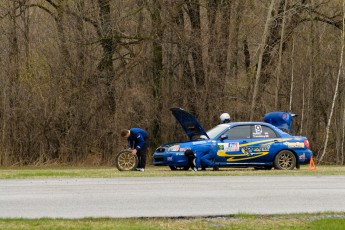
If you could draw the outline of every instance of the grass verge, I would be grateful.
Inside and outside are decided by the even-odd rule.
[[[317,214],[299,214],[277,215],[249,215],[243,214],[215,217],[178,218],[122,218],[118,219],[106,218],[63,219],[50,219],[46,218],[38,219],[0,219],[0,229],[129,229],[165,229],[163,230],[172,229],[256,229],[306,229],[328,229],[337,230],[344,229],[345,225],[345,213],[319,213]]]
[[[119,171],[114,167],[106,167],[102,166],[98,167],[83,167],[61,166],[23,166],[21,167],[18,166],[14,167],[0,167],[0,179],[18,179],[41,178],[103,178],[126,177],[154,177],[177,176],[253,176],[257,175],[264,176],[268,175],[271,176],[287,176],[304,175],[308,176],[331,175],[345,175],[345,166],[317,166],[317,170],[309,170],[307,166],[303,166],[298,170],[255,170],[252,168],[245,169],[227,168],[223,168],[218,171],[212,171],[212,170],[193,172],[191,170],[187,171],[172,171],[167,167],[159,167],[151,166],[147,167],[145,172],[129,171]]]

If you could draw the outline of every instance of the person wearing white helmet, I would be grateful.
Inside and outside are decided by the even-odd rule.
[[[220,124],[229,123],[231,122],[230,115],[227,113],[223,113],[222,115],[221,113],[220,120]]]

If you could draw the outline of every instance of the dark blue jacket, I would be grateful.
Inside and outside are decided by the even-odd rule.
[[[147,132],[142,129],[138,128],[131,128],[130,131],[130,135],[128,138],[129,146],[130,148],[134,148],[137,150],[139,150],[143,148],[146,143],[145,141],[148,137],[148,136]]]

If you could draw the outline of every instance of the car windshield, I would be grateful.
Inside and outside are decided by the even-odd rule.
[[[207,135],[208,135],[210,139],[214,139],[221,133],[230,126],[221,125],[219,125],[207,131]]]

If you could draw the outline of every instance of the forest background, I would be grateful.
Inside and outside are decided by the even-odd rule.
[[[296,134],[308,137],[317,160],[327,164],[344,164],[345,96],[345,80],[342,61],[344,39],[343,2],[339,0],[2,0],[0,7],[0,165],[83,164],[108,165],[113,163],[114,154],[127,143],[119,136],[122,128],[140,127],[148,131],[151,138],[150,153],[162,143],[188,139],[169,111],[170,107],[181,107],[195,115],[206,130],[219,123],[219,115],[227,111],[234,121],[262,120],[264,114],[273,111],[289,111],[299,115],[292,124]]]

